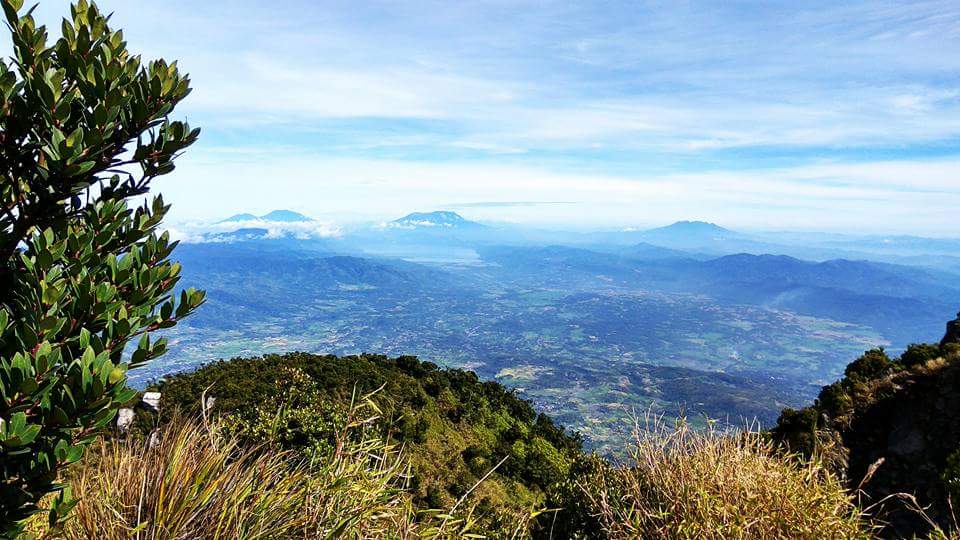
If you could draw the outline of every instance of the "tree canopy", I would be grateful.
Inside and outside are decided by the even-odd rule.
[[[126,385],[126,372],[164,353],[164,340],[150,340],[151,332],[174,325],[203,302],[203,292],[187,290],[173,298],[181,267],[168,259],[176,244],[158,227],[169,208],[159,196],[132,209],[127,202],[148,194],[153,180],[171,172],[180,153],[197,140],[199,130],[168,116],[190,92],[190,80],[172,63],[161,60],[146,62],[128,50],[122,31],[111,29],[108,16],[84,0],[72,5],[70,16],[62,21],[59,38],[54,41],[19,0],[0,0],[12,41],[13,58],[0,62],[0,535],[13,536],[47,493],[60,492],[50,511],[51,523],[61,521],[73,502],[55,483],[62,467],[81,458],[84,447],[110,423],[119,407],[135,395]]]

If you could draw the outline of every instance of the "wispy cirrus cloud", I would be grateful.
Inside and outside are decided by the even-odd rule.
[[[532,207],[556,205],[574,205],[578,203],[570,201],[478,201],[480,202],[460,203],[450,203],[442,206],[452,208],[501,208],[526,207]]]

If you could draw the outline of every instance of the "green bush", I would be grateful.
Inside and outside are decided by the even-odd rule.
[[[854,383],[861,383],[876,379],[888,374],[895,368],[893,362],[888,356],[883,348],[878,348],[867,351],[858,359],[848,365],[845,370],[845,377],[850,381]]]
[[[542,527],[548,537],[557,538],[579,538],[595,540],[607,539],[607,535],[604,526],[601,522],[593,498],[599,494],[602,489],[613,489],[614,485],[606,483],[606,479],[612,478],[616,467],[608,461],[594,454],[584,454],[579,456],[571,463],[567,477],[550,491],[548,500],[545,506],[553,511],[544,514],[541,518]]]
[[[948,457],[943,471],[941,474],[941,479],[944,485],[945,490],[953,505],[960,503],[960,448]]]
[[[835,417],[843,414],[850,409],[853,404],[849,391],[848,386],[844,381],[838,381],[824,387],[818,396],[817,405],[824,413],[831,417]]]
[[[162,59],[145,65],[128,51],[121,32],[112,30],[96,6],[80,0],[62,24],[62,36],[50,44],[45,26],[38,26],[29,11],[21,14],[23,0],[0,0],[12,39],[13,63],[0,62],[0,305],[0,535],[13,536],[21,530],[20,522],[39,510],[38,503],[49,493],[62,491],[56,482],[63,467],[80,459],[84,449],[112,420],[118,408],[135,395],[126,385],[126,373],[165,352],[164,340],[150,341],[150,332],[172,326],[203,302],[203,293],[183,290],[178,302],[173,299],[181,268],[167,260],[176,244],[157,230],[169,207],[159,198],[131,211],[126,200],[148,193],[152,180],[173,170],[175,157],[195,141],[200,131],[166,117],[190,91],[188,78]],[[63,491],[52,503],[49,520],[59,523],[73,503]]]
[[[938,345],[932,344],[910,344],[905,351],[900,357],[900,363],[906,368],[910,368],[914,366],[919,365],[938,358],[942,355],[941,349]]]
[[[781,412],[776,425],[771,431],[774,439],[785,446],[791,451],[800,453],[806,456],[813,455],[819,443],[819,431],[827,426],[819,425],[821,413],[818,403],[813,406],[800,409],[786,408]]]
[[[286,391],[282,393],[269,396],[254,406],[224,415],[223,426],[226,432],[241,441],[253,444],[267,442],[286,450],[296,449],[307,452],[311,457],[327,454],[333,450],[336,439],[348,422],[347,407],[325,397],[314,382],[299,368],[285,367],[280,372]]]

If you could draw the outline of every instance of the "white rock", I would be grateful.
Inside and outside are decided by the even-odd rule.
[[[146,405],[151,408],[155,411],[159,411],[160,406],[161,392],[145,392],[142,398],[142,402]]]
[[[134,413],[133,409],[127,408],[122,408],[118,410],[117,421],[117,427],[119,431],[124,433],[128,431],[134,420]]]

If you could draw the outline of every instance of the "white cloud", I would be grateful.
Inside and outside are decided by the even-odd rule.
[[[914,2],[904,5],[870,1],[813,6],[770,4],[749,9],[725,4],[676,3],[612,7],[600,14],[590,3],[393,3],[358,8],[335,2],[321,6],[302,1],[270,6],[237,0],[224,0],[217,8],[183,11],[142,2],[105,2],[136,47],[178,57],[194,78],[195,92],[181,110],[219,131],[254,130],[241,135],[255,139],[267,134],[292,139],[300,131],[326,132],[342,150],[360,153],[374,148],[451,147],[497,154],[594,147],[695,152],[728,148],[816,146],[856,147],[926,143],[960,135],[960,104],[950,74],[960,70],[960,11],[954,3],[941,1]],[[393,126],[348,123],[350,119],[445,121],[443,132],[396,133]],[[43,14],[52,19],[56,11],[47,7]],[[229,144],[249,145],[250,140],[233,140]]]
[[[335,238],[342,234],[341,229],[335,224],[329,221],[289,222],[277,222],[258,219],[254,220],[211,223],[196,221],[186,221],[177,223],[167,229],[172,239],[187,243],[226,243],[246,239],[271,239],[294,238],[300,240]],[[261,235],[257,230],[265,230]],[[246,234],[242,234],[242,230],[247,230]]]

